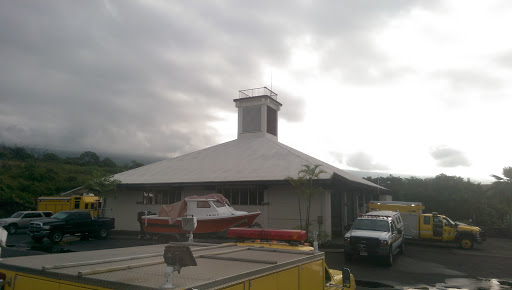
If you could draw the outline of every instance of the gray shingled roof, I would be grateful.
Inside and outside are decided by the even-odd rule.
[[[283,144],[257,134],[247,134],[238,139],[170,159],[158,162],[117,174],[113,177],[125,184],[181,183],[229,182],[238,181],[281,181],[289,176],[296,177],[303,164],[320,164],[327,174],[321,174],[320,179],[330,179],[334,176],[342,178],[361,186],[385,189],[377,185],[326,163]]]

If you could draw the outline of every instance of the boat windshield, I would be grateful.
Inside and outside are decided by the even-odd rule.
[[[197,201],[197,208],[210,208],[211,206],[209,202],[207,201]]]
[[[225,204],[218,201],[214,201],[214,205],[218,208],[224,207],[226,206]]]
[[[354,223],[352,229],[357,230],[367,230],[376,231],[389,232],[390,230],[389,226],[389,222],[385,220],[367,219],[357,219]]]

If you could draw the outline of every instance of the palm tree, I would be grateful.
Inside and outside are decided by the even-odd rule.
[[[317,165],[304,164],[302,169],[298,172],[298,178],[287,177],[286,179],[297,189],[299,207],[300,227],[306,231],[307,236],[309,236],[310,218],[311,202],[312,198],[316,196],[320,192],[324,190],[320,187],[313,185],[313,180],[319,178],[322,173],[328,173],[322,169],[320,169],[321,165],[315,164]],[[306,227],[302,228],[302,216],[300,202],[301,197],[308,202],[306,204],[305,226]]]
[[[301,201],[301,197],[305,195],[304,191],[305,189],[305,185],[306,181],[303,177],[299,175],[297,178],[289,177],[285,178],[286,180],[290,182],[292,186],[296,188],[297,192],[298,205],[300,229],[304,229],[302,223],[302,218]]]
[[[509,205],[509,209],[510,227],[512,228],[512,215],[510,211],[512,211],[512,167],[504,167],[502,172],[502,176],[496,175],[490,175],[496,180],[493,184],[493,188],[496,193],[503,194],[504,198]]]

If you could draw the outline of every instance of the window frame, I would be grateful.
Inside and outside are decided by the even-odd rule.
[[[182,189],[167,189],[165,190],[143,191],[141,195],[142,197],[142,201],[138,201],[137,204],[150,205],[167,205],[172,204],[178,202],[182,200]]]
[[[221,186],[217,187],[216,192],[223,195],[229,202],[233,206],[237,205],[246,206],[254,206],[263,205],[265,201],[264,194],[264,187],[255,185],[239,186],[228,186]]]

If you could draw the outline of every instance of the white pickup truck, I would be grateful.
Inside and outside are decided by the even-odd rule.
[[[393,263],[393,256],[399,252],[405,253],[405,238],[403,234],[403,221],[399,212],[383,211],[378,211],[365,214],[356,219],[351,228],[344,238],[344,242],[345,246],[344,250],[345,260],[350,261],[354,255],[367,256],[377,256],[383,259],[385,263],[390,267]]]

